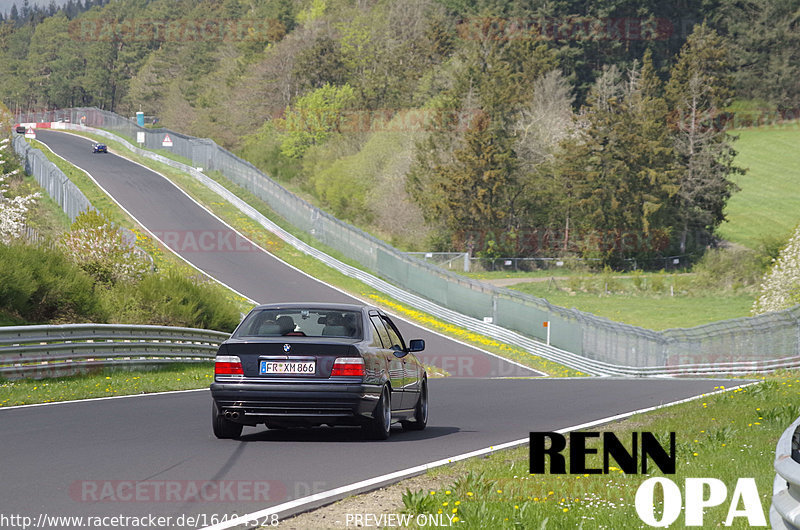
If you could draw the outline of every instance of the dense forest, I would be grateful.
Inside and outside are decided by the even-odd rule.
[[[114,0],[107,3],[75,0],[62,7],[14,9],[0,24],[0,99],[12,109],[27,110],[91,105],[128,115],[141,110],[170,128],[216,140],[339,216],[405,249],[470,251],[483,256],[592,256],[612,265],[623,259],[695,254],[712,245],[736,176],[734,126],[793,114],[800,89],[800,2],[711,0],[670,3],[641,0],[561,1],[427,0],[205,0]]]

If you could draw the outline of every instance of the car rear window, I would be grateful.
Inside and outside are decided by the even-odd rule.
[[[359,339],[363,337],[361,318],[361,313],[357,311],[347,311],[327,309],[264,309],[251,311],[234,333],[232,338],[261,337],[301,336],[330,338],[341,337]]]

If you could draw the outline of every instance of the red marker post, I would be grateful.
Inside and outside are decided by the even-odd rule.
[[[546,343],[549,347],[550,343],[550,322],[548,321],[544,321],[543,323],[543,327],[547,329],[546,338]]]

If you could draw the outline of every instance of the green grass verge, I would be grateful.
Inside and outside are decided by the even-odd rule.
[[[800,179],[800,151],[796,148],[800,140],[800,121],[777,126],[767,126],[733,131],[740,139],[733,145],[738,152],[735,163],[748,170],[746,174],[733,179],[742,189],[730,198],[725,209],[728,222],[722,224],[718,232],[722,238],[757,250],[763,241],[775,238],[786,239],[800,221],[800,188],[797,183]]]
[[[449,336],[475,345],[486,350],[515,360],[533,368],[551,375],[572,377],[586,375],[580,372],[531,354],[519,349],[440,321],[406,306],[357,280],[340,273],[312,257],[287,244],[190,176],[171,167],[130,152],[120,143],[81,131],[80,135],[106,143],[113,151],[164,175],[195,199],[249,238],[284,261],[312,276],[346,291],[364,300],[402,313],[409,318]],[[300,239],[347,264],[363,269],[353,260],[314,240],[311,236],[300,231],[290,225],[253,194],[235,185],[216,172],[212,177],[271,220]],[[154,246],[153,241],[141,233],[140,242],[147,246]],[[81,185],[93,185],[97,192],[103,193],[85,175]],[[119,216],[125,222],[134,222],[130,219]]]
[[[557,528],[648,528],[637,515],[634,504],[637,489],[647,477],[661,475],[657,468],[651,475],[628,475],[611,466],[609,475],[529,475],[529,447],[521,447],[431,471],[427,475],[431,484],[450,484],[444,487],[409,490],[403,497],[406,514],[448,514],[459,518],[458,527],[466,529]],[[652,431],[668,448],[668,433],[676,432],[677,474],[667,476],[682,489],[686,477],[718,478],[726,484],[728,491],[727,503],[706,510],[704,527],[722,526],[738,478],[755,478],[765,515],[769,508],[775,471],[772,466],[777,439],[796,417],[800,399],[800,372],[784,372],[767,376],[760,384],[703,398],[632,417],[625,421],[590,430],[612,431],[630,448],[630,432]],[[588,462],[590,468],[602,468],[601,452]],[[748,527],[744,518],[736,518],[732,528]],[[682,513],[674,526],[682,527],[684,521]],[[589,441],[589,446],[598,448],[601,444]]]
[[[213,379],[213,362],[196,364],[177,364],[162,368],[146,370],[137,369],[133,370],[114,369],[98,370],[87,374],[38,380],[26,379],[8,381],[0,379],[0,407],[4,407],[92,398],[127,395],[179,390],[207,388]]]
[[[528,271],[499,270],[491,271],[481,271],[461,272],[463,270],[456,268],[450,270],[464,276],[478,280],[494,280],[518,278],[541,278],[560,277],[583,276],[594,274],[589,269],[581,268],[556,267],[558,268],[540,269]],[[619,273],[615,272],[614,275],[625,275],[630,273],[621,272]]]
[[[685,328],[732,318],[749,316],[755,298],[754,294],[746,292],[714,293],[707,295],[688,295],[677,292],[675,296],[670,296],[669,292],[664,293],[626,294],[600,294],[560,290],[545,282],[522,283],[511,286],[512,289],[547,299],[550,303],[564,307],[571,307],[616,321],[656,330],[672,328]]]

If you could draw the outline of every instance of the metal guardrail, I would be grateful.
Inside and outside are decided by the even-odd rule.
[[[777,473],[774,482],[772,504],[770,510],[770,523],[772,528],[778,530],[798,530],[800,526],[800,417],[790,427],[785,430],[778,443],[776,449],[774,467]]]
[[[7,379],[48,377],[82,372],[92,368],[98,368],[116,365],[130,365],[145,366],[178,362],[186,363],[207,362],[213,359],[220,343],[229,337],[228,333],[209,330],[165,326],[102,324],[68,324],[64,325],[45,325],[0,327],[0,377]]]
[[[594,375],[654,375],[748,373],[800,366],[800,305],[787,310],[753,317],[734,319],[691,328],[653,331],[571,309],[555,306],[544,300],[519,292],[493,286],[447,271],[406,255],[370,235],[335,218],[297,197],[254,167],[207,139],[198,139],[165,129],[146,129],[123,117],[93,107],[67,110],[73,124],[82,123],[111,129],[130,138],[144,134],[144,147],[158,150],[167,132],[175,143],[172,152],[192,160],[192,164],[219,171],[228,179],[254,193],[295,226],[357,261],[363,266],[399,286],[402,290],[371,275],[362,280],[380,290],[414,307],[481,334],[519,346],[545,358]],[[250,217],[303,251],[331,264],[322,253],[292,242],[274,228],[247,212],[255,210],[242,202],[231,201]],[[229,200],[234,194],[193,168],[190,173]],[[189,167],[148,151],[133,149],[137,152],[176,167]],[[23,120],[52,121],[54,112],[28,114]],[[548,321],[554,347],[544,344],[543,321]],[[342,264],[344,273],[362,279],[364,272]],[[119,140],[117,135],[94,129],[95,133]],[[484,317],[491,317],[493,324],[485,324]]]

